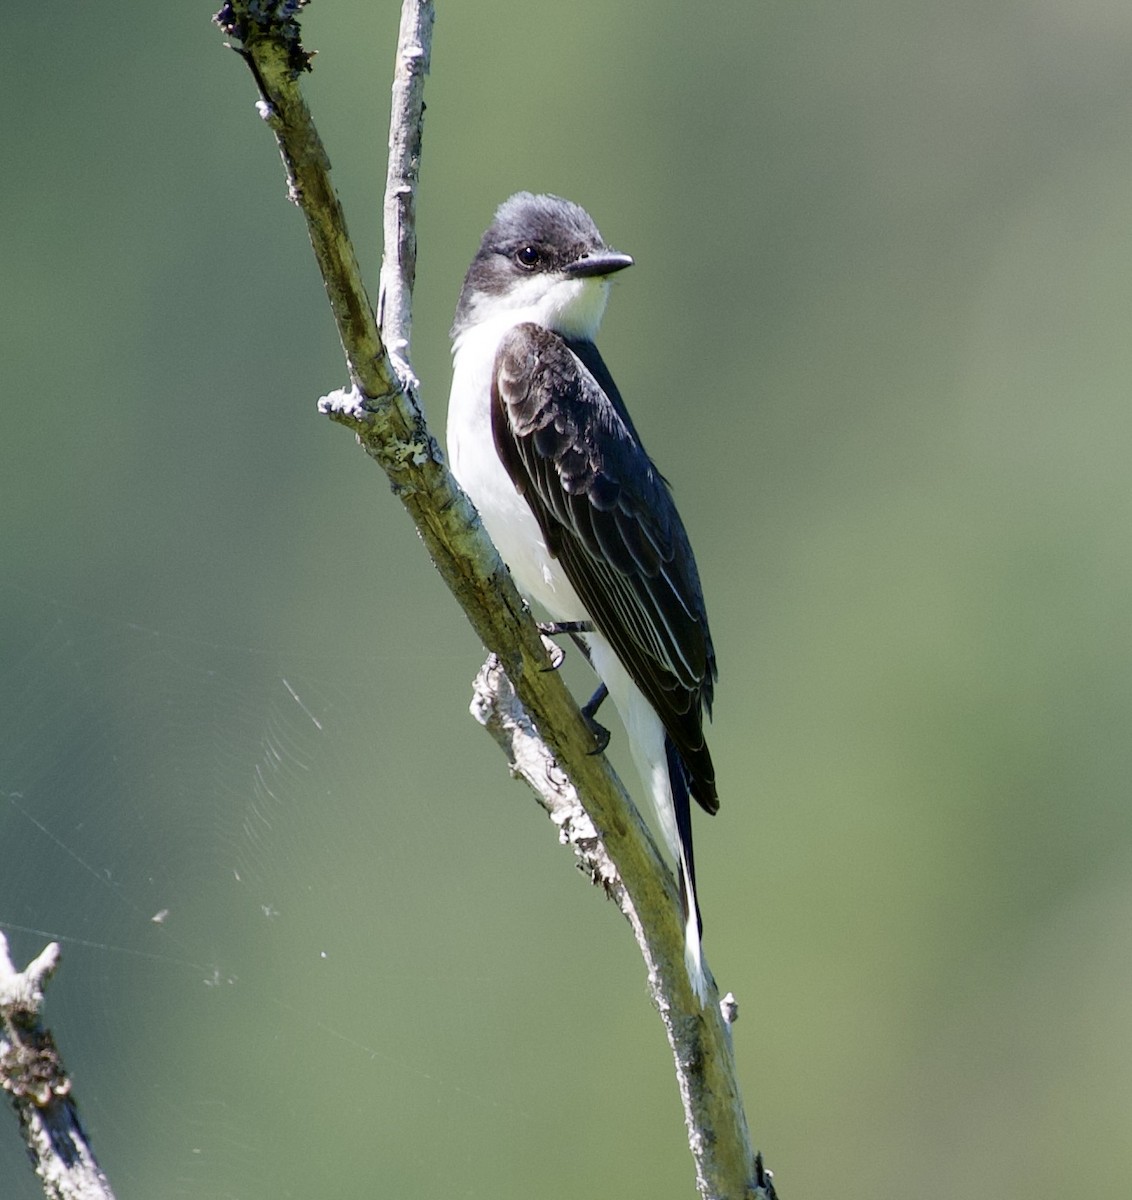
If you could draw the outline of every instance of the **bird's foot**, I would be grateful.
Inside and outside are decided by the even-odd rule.
[[[589,752],[594,755],[603,753],[608,746],[611,736],[610,731],[596,720],[595,713],[608,695],[608,688],[603,682],[580,711],[595,740],[595,749]]]
[[[550,661],[550,670],[558,670],[566,658],[564,650],[551,639],[556,636],[566,635],[577,636],[578,634],[594,632],[591,622],[582,621],[572,621],[568,622],[542,622],[537,625]]]
[[[565,659],[565,652],[563,648],[553,641],[551,637],[540,629],[541,638],[550,662],[549,670],[558,670],[561,666]]]

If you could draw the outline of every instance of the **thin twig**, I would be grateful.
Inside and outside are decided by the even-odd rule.
[[[403,5],[393,85],[386,184],[383,213],[384,251],[379,294],[378,319],[385,345],[402,373],[409,373],[412,295],[415,282],[417,255],[416,224],[416,192],[419,180],[424,108],[423,90],[430,63],[430,51],[434,13],[432,3]]]
[[[493,651],[475,705],[522,775],[543,795],[536,779],[561,779],[572,815],[558,822],[571,841],[592,855],[593,870],[629,917],[645,957],[652,992],[672,1045],[700,1192],[711,1198],[774,1200],[773,1184],[752,1149],[735,1078],[729,1026],[718,1006],[701,1009],[683,965],[683,931],[673,881],[651,838],[603,755],[593,755],[593,737],[557,672],[551,671],[542,640],[469,501],[449,474],[417,400],[415,380],[408,365],[409,315],[415,266],[414,199],[419,168],[423,77],[428,65],[432,20],[432,0],[404,0],[398,52],[386,201],[386,256],[382,273],[382,336],[377,333],[329,178],[327,159],[298,88],[298,76],[310,63],[298,40],[295,0],[278,0],[284,22],[274,25],[264,19],[265,0],[231,0],[217,18],[253,71],[262,98],[260,108],[277,136],[293,198],[303,210],[347,357],[352,388],[324,398],[319,409],[354,431],[364,450],[385,469],[435,563],[485,645]]]

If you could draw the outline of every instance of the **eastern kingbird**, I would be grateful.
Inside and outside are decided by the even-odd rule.
[[[609,277],[634,261],[608,247],[586,210],[562,198],[523,192],[502,203],[484,236],[463,284],[452,331],[454,370],[446,433],[452,471],[475,505],[520,591],[578,637],[621,716],[638,769],[652,797],[665,840],[677,864],[689,978],[702,1003],[706,996],[693,856],[690,796],[710,814],[718,810],[714,770],[703,732],[703,710],[711,711],[716,665],[697,568],[687,536],[665,481],[649,457],[594,341],[608,299]]]

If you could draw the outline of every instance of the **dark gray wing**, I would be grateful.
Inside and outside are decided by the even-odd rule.
[[[497,451],[514,484],[533,510],[551,552],[559,561],[594,622],[658,714],[686,767],[691,793],[708,813],[718,809],[714,770],[703,734],[702,713],[711,706],[716,666],[698,574],[688,539],[666,484],[643,449],[605,366],[592,343],[570,343],[539,325],[521,324],[504,336],[496,356],[492,388],[492,426]]]

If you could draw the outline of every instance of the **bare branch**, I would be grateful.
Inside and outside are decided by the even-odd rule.
[[[434,12],[431,3],[403,5],[393,85],[386,186],[383,215],[384,247],[379,299],[379,322],[387,349],[404,371],[408,371],[411,329],[411,307],[417,260],[416,227],[416,191],[419,179],[424,107],[423,94],[425,76],[428,72]]]
[[[600,881],[631,921],[648,968],[649,983],[673,1049],[700,1192],[710,1198],[774,1200],[773,1183],[752,1148],[735,1077],[729,1025],[717,1005],[702,1010],[688,979],[683,957],[684,934],[672,875],[604,756],[594,754],[593,736],[557,673],[550,666],[541,637],[470,503],[451,477],[416,399],[416,382],[407,361],[415,254],[414,200],[420,159],[423,78],[428,66],[433,15],[431,0],[404,0],[397,60],[385,212],[386,238],[381,290],[382,331],[378,335],[329,177],[327,160],[298,87],[298,76],[309,64],[294,23],[295,0],[279,0],[282,22],[264,22],[265,0],[231,0],[217,18],[253,71],[262,97],[260,108],[278,138],[294,199],[304,213],[346,354],[352,387],[324,398],[319,409],[354,431],[364,450],[384,468],[441,574],[492,654],[477,685],[474,709],[536,792],[595,880]]]
[[[52,1035],[39,1019],[46,985],[59,964],[59,945],[52,943],[20,973],[11,961],[7,939],[0,932],[0,1018],[4,1028],[0,1041],[0,1086],[7,1093],[18,1116],[21,1133],[48,1200],[114,1200],[113,1193],[96,1160],[78,1116],[71,1078],[67,1075]]]

